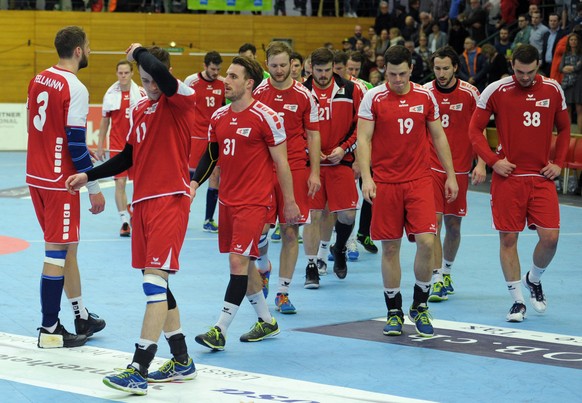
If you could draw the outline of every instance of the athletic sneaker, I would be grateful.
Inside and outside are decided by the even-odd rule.
[[[455,292],[453,285],[452,279],[450,274],[443,274],[444,286],[446,290],[447,294],[453,295]]]
[[[526,317],[526,306],[521,302],[514,302],[509,312],[506,317],[507,322],[522,322]]]
[[[334,272],[339,279],[345,279],[348,270],[347,266],[346,257],[346,248],[344,247],[342,251],[337,251],[334,244],[330,249],[334,257],[334,266],[333,268]]]
[[[547,302],[544,294],[542,288],[541,282],[536,284],[529,281],[529,272],[522,277],[522,284],[529,290],[530,294],[530,301],[534,309],[539,313],[544,313],[547,307]]]
[[[156,383],[191,380],[195,378],[197,374],[193,360],[189,356],[187,364],[183,364],[177,361],[173,358],[164,363],[158,370],[148,374],[147,381],[149,382]]]
[[[434,336],[434,329],[431,323],[432,317],[428,311],[428,307],[420,305],[416,309],[410,308],[408,316],[409,318],[415,325],[416,330],[418,334],[424,337],[430,337]]]
[[[347,256],[349,261],[357,261],[359,257],[359,252],[357,246],[356,240],[354,239],[349,239],[346,246],[347,248]]]
[[[75,328],[77,334],[83,334],[89,337],[98,332],[104,329],[106,325],[105,321],[95,314],[88,312],[88,319],[76,318],[74,322]]]
[[[317,264],[318,272],[319,276],[326,276],[327,274],[327,263],[322,259],[317,259]]]
[[[401,309],[396,309],[388,311],[387,319],[387,323],[383,330],[383,334],[389,336],[396,336],[401,335],[404,318],[403,313]]]
[[[431,291],[428,300],[430,302],[439,302],[448,300],[447,292],[443,282],[438,281],[440,282],[433,283],[431,287]]]
[[[214,326],[208,332],[196,336],[195,339],[196,342],[201,345],[209,348],[215,351],[220,351],[224,350],[225,344],[225,338],[221,331],[220,327]]]
[[[318,289],[319,287],[319,272],[318,268],[316,264],[309,262],[306,268],[306,272],[304,288],[309,289]]]
[[[270,261],[268,261],[269,265],[269,267],[268,271],[264,272],[259,271],[260,276],[262,281],[262,290],[265,298],[267,298],[269,290],[269,283],[272,266]]]
[[[58,320],[56,329],[52,333],[42,327],[38,328],[39,332],[37,346],[40,348],[59,348],[66,347],[64,348],[78,347],[84,345],[87,340],[87,336],[83,334],[72,334],[67,331],[62,324]]]
[[[294,314],[296,313],[296,309],[289,299],[288,294],[286,293],[277,293],[276,298],[275,297],[276,310],[282,313],[283,314]]]
[[[299,234],[298,238],[298,242],[299,244],[303,244],[303,238],[301,234]]]
[[[261,341],[267,338],[273,337],[279,334],[280,332],[278,325],[275,318],[273,316],[271,323],[267,323],[260,319],[254,324],[250,331],[240,336],[240,342],[256,342]]]
[[[358,242],[362,245],[367,252],[375,254],[379,252],[377,247],[372,240],[369,235],[365,236],[362,234],[358,233],[356,238]]]
[[[205,220],[204,224],[203,225],[203,232],[218,233],[219,228],[218,227],[218,226],[213,219],[209,219],[211,220]]]
[[[281,226],[277,225],[274,232],[271,235],[271,240],[274,242],[280,242],[281,240],[280,227]]]
[[[119,237],[130,237],[131,235],[131,229],[129,224],[127,223],[123,223],[121,227],[119,235],[121,236]]]
[[[147,395],[147,381],[141,373],[137,369],[130,365],[126,369],[117,374],[107,376],[103,378],[103,383],[109,387],[132,394],[139,395]]]

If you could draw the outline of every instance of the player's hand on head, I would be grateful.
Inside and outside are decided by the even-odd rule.
[[[133,53],[138,47],[142,47],[143,46],[139,43],[132,43],[126,50],[125,52],[127,56],[127,60],[131,62],[132,62],[136,59],[133,58]]]
[[[100,192],[96,194],[89,194],[90,201],[91,203],[91,207],[89,211],[94,214],[98,214],[104,211],[105,207],[105,199],[102,193],[103,192]]]

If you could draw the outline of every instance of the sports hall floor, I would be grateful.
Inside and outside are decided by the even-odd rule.
[[[386,311],[383,299],[379,256],[360,251],[360,260],[349,264],[348,277],[342,281],[331,275],[322,278],[320,290],[303,290],[305,260],[302,250],[290,296],[299,313],[287,316],[275,313],[282,330],[280,336],[250,345],[237,340],[257,319],[246,299],[227,335],[226,351],[213,353],[194,342],[194,335],[204,332],[217,320],[228,278],[228,256],[218,254],[216,235],[201,232],[206,192],[202,190],[192,206],[191,220],[181,257],[181,271],[169,282],[179,305],[190,352],[198,366],[198,378],[189,382],[151,387],[146,397],[129,396],[102,385],[102,376],[127,364],[137,340],[144,307],[140,272],[130,268],[130,240],[118,237],[119,221],[114,205],[112,180],[102,183],[108,204],[105,212],[95,217],[88,212],[88,195],[82,194],[83,212],[79,256],[86,306],[107,321],[107,327],[91,339],[84,348],[47,350],[36,349],[37,328],[40,323],[39,283],[44,242],[25,188],[25,152],[2,152],[0,161],[0,402],[59,402],[138,401],[223,403],[277,402],[310,403],[435,401],[444,402],[582,402],[582,316],[578,307],[582,296],[582,212],[578,196],[561,205],[562,229],[558,252],[543,280],[549,307],[544,315],[537,314],[528,304],[528,317],[522,324],[508,324],[504,318],[511,304],[499,265],[497,233],[491,229],[488,193],[472,190],[469,195],[469,216],[464,219],[462,244],[453,269],[456,292],[447,302],[430,305],[437,334],[433,339],[419,339],[409,323],[402,336],[389,338],[382,335]],[[402,257],[404,305],[411,304],[414,245],[403,241]],[[536,239],[534,231],[523,232],[519,245],[522,266],[528,269]],[[272,307],[276,290],[279,244],[273,243],[269,252],[274,264],[273,285],[268,299]],[[67,301],[63,300],[61,318],[67,329],[73,330],[73,315]],[[162,341],[154,367],[170,356],[168,346]]]

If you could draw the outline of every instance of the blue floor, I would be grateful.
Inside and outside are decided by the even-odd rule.
[[[226,351],[214,354],[195,343],[194,336],[207,330],[217,320],[229,276],[227,256],[218,253],[216,235],[201,232],[206,192],[201,190],[193,205],[187,237],[182,251],[180,272],[169,281],[178,302],[190,352],[198,363],[412,398],[451,402],[482,401],[520,402],[549,401],[582,401],[579,392],[582,376],[582,318],[576,307],[581,298],[582,268],[579,249],[582,245],[582,210],[578,207],[561,205],[562,229],[557,255],[542,279],[549,306],[545,315],[538,314],[528,305],[528,319],[518,325],[504,322],[511,303],[499,264],[497,233],[492,230],[488,194],[474,191],[469,192],[469,215],[463,222],[461,247],[453,269],[456,292],[447,302],[429,305],[435,319],[481,325],[489,329],[503,328],[552,334],[560,342],[570,339],[572,345],[548,344],[538,349],[528,349],[527,339],[513,339],[499,348],[483,346],[484,341],[463,336],[399,344],[383,339],[376,341],[369,337],[369,321],[386,315],[380,272],[380,256],[369,254],[360,249],[360,261],[350,263],[347,279],[339,281],[333,274],[322,278],[320,290],[305,290],[303,286],[305,261],[302,248],[290,296],[298,311],[296,315],[275,314],[282,330],[278,337],[259,343],[241,344],[238,339],[256,320],[253,308],[245,301],[228,333]],[[130,240],[117,236],[120,225],[113,198],[114,189],[110,187],[103,190],[108,204],[105,212],[97,216],[90,215],[87,194],[81,195],[83,212],[79,256],[85,305],[108,321],[106,329],[91,339],[89,345],[131,352],[138,337],[144,306],[140,272],[130,268]],[[0,155],[0,235],[23,239],[31,243],[28,248],[16,253],[0,254],[2,294],[0,301],[0,332],[36,337],[40,319],[39,284],[44,245],[30,199],[4,196],[18,193],[5,190],[24,186],[25,153],[6,152]],[[92,402],[101,400],[51,389],[40,388],[21,383],[4,381],[0,372],[0,401],[25,401]],[[402,289],[405,306],[411,302],[414,281],[412,269],[415,246],[403,241],[401,262],[403,268]],[[519,249],[523,273],[531,264],[531,255],[537,240],[536,232],[526,231],[520,236]],[[303,330],[315,327],[353,322],[353,331],[363,337],[337,336]],[[272,242],[269,253],[274,269],[270,306],[276,292],[278,257],[281,245]],[[61,319],[69,330],[74,329],[70,305],[63,299]],[[162,342],[158,352],[159,357],[170,357],[168,346]],[[437,326],[436,335],[448,333]],[[462,345],[463,349],[449,348],[455,344]]]

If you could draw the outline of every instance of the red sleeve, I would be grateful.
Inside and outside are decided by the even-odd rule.
[[[558,131],[558,137],[556,143],[556,153],[554,163],[560,167],[564,167],[567,156],[568,149],[570,140],[570,125],[569,118],[567,110],[560,110],[556,115],[556,119],[555,123]]]
[[[500,6],[501,14],[501,18],[506,24],[510,24],[515,21],[516,17],[517,8],[519,4],[519,1],[513,0],[502,0]]]
[[[491,150],[487,140],[483,134],[483,132],[486,128],[490,118],[490,112],[479,108],[477,108],[472,116],[469,128],[469,136],[475,152],[491,167],[499,160],[499,157],[493,152]]]

